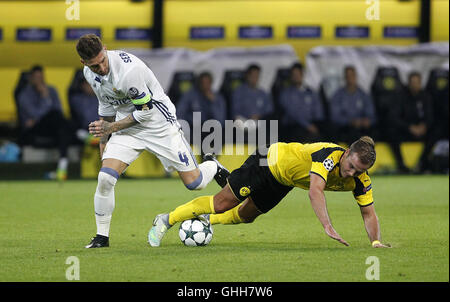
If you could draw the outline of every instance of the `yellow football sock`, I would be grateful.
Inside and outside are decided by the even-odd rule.
[[[239,215],[238,211],[242,204],[240,204],[235,207],[223,213],[217,214],[211,214],[210,217],[210,223],[213,224],[238,224],[244,222],[242,218]]]
[[[189,202],[178,207],[173,211],[169,213],[169,224],[174,225],[175,223],[185,221],[183,220],[191,219],[201,214],[215,213],[214,210],[213,196],[203,196],[195,199]]]

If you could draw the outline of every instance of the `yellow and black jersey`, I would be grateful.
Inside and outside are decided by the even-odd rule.
[[[267,157],[269,169],[276,180],[286,186],[297,187],[309,190],[311,173],[317,174],[325,180],[326,184],[325,190],[330,191],[352,191],[357,203],[361,206],[367,206],[373,203],[372,186],[370,178],[367,172],[358,176],[346,178],[341,177],[339,171],[340,159],[346,149],[336,144],[330,143],[313,143],[309,144],[293,143],[276,143],[270,146]]]

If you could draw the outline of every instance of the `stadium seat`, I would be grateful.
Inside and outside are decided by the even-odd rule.
[[[400,79],[399,72],[397,68],[392,66],[388,66],[384,67],[379,67],[376,72],[371,88],[374,97],[386,96],[392,94],[392,93],[401,91],[404,87]]]
[[[449,84],[448,79],[449,75],[449,71],[441,68],[437,68],[430,71],[430,73],[425,90],[431,95],[433,102],[434,117],[433,130],[434,140],[443,139],[448,141],[449,132]]]
[[[429,76],[426,86],[426,90],[432,95],[435,100],[435,96],[436,97],[438,98],[443,96],[448,95],[449,83],[448,84],[449,76],[449,71],[444,69],[438,68],[434,68],[436,69],[431,70]]]
[[[325,120],[329,122],[330,120],[329,105],[332,98],[336,91],[344,85],[344,81],[342,76],[340,75],[326,75],[322,80],[319,89],[319,95],[322,102],[323,108],[324,108]]]
[[[397,68],[392,66],[387,66],[385,67],[379,67],[376,72],[374,79],[371,86],[371,92],[373,99],[378,121],[381,123],[389,116],[390,116],[393,108],[392,104],[393,104],[402,98],[400,96],[405,88],[400,79],[399,72]]]
[[[84,78],[83,70],[81,69],[77,69],[74,74],[72,81],[68,89],[68,94],[69,106],[70,114],[72,121],[76,121],[80,120],[76,115],[77,111],[73,109],[74,104],[73,104],[72,100],[72,96],[78,93],[81,93],[80,83]]]
[[[233,92],[237,87],[241,85],[244,80],[245,72],[241,70],[227,70],[225,72],[222,84],[221,84],[219,92],[223,95],[226,101],[227,107],[227,119],[231,119],[231,100]]]
[[[68,94],[69,98],[70,96],[81,92],[80,86],[80,82],[84,79],[83,69],[77,69],[74,74],[73,78],[68,89]]]
[[[281,91],[285,88],[289,86],[290,82],[290,68],[279,68],[276,73],[271,89],[272,97],[274,104],[274,117],[275,119],[279,119],[281,117],[282,111],[279,105],[279,98]]]
[[[183,94],[190,90],[193,86],[195,82],[195,76],[193,72],[191,71],[179,71],[174,73],[171,84],[169,88],[168,95],[172,102],[176,105]]]

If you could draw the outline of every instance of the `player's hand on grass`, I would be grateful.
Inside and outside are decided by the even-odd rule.
[[[91,122],[89,125],[89,133],[95,136],[96,137],[102,137],[108,135],[112,133],[112,129],[111,124],[113,124],[104,120],[96,120],[98,121]]]
[[[373,242],[372,245],[373,248],[391,248],[391,245],[388,243],[384,244],[378,241],[379,242]]]
[[[332,226],[328,226],[324,228],[327,235],[333,239],[336,240],[341,243],[345,245],[345,246],[349,246],[349,244],[336,232]]]

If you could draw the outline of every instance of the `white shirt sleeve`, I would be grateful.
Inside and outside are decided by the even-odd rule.
[[[98,111],[98,115],[101,117],[109,117],[116,116],[116,110],[114,107],[114,106],[107,102],[103,101],[101,97],[94,91],[96,95],[99,102]]]
[[[90,71],[88,67],[84,67],[83,72],[85,78],[91,86],[91,87],[95,94],[98,100],[99,104],[98,109],[98,113],[100,117],[107,117],[116,116],[116,111],[113,105],[103,100],[96,90],[92,83],[92,78],[90,74],[89,73]]]
[[[140,123],[150,120],[151,116],[152,106],[152,94],[146,84],[146,74],[147,70],[141,66],[137,66],[128,71],[124,78],[123,86],[128,96],[131,100],[136,109],[132,114],[135,120]]]

